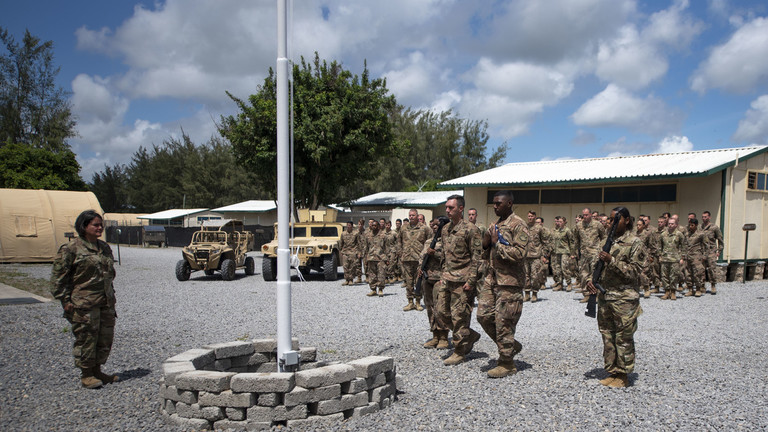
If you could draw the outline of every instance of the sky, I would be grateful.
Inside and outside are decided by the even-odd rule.
[[[361,74],[366,62],[372,77],[385,77],[399,104],[416,109],[445,111],[451,109],[458,117],[488,122],[489,148],[508,143],[506,163],[726,148],[768,143],[768,4],[764,1],[703,0],[693,1],[577,0],[450,0],[328,1],[300,0],[291,3],[290,56],[293,61],[315,56],[338,61],[354,74]],[[218,135],[215,127],[221,116],[238,113],[226,91],[242,99],[255,92],[276,62],[276,0],[233,0],[97,1],[27,0],[3,3],[0,24],[20,42],[26,29],[39,38],[54,41],[55,63],[61,67],[57,83],[69,93],[79,136],[70,140],[87,182],[107,165],[127,164],[139,146],[150,147],[186,133],[199,145]]]

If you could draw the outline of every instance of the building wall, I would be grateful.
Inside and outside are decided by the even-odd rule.
[[[747,259],[763,259],[768,258],[768,235],[765,228],[768,223],[768,192],[755,191],[747,189],[747,177],[750,170],[765,172],[768,168],[768,156],[764,153],[741,163],[737,166],[727,170],[726,176],[727,194],[726,198],[725,215],[726,224],[723,230],[726,242],[723,259],[728,260],[743,260],[745,256],[745,233],[742,229],[743,225],[749,223],[756,223],[756,230],[749,233],[749,240],[747,254]]]

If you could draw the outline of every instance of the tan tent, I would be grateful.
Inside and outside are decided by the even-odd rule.
[[[68,241],[67,233],[76,236],[74,223],[78,215],[84,210],[93,209],[100,213],[103,213],[96,196],[91,192],[10,189],[0,189],[0,262],[52,262],[60,245]]]
[[[104,219],[105,227],[110,226],[140,226],[149,224],[147,220],[138,219],[138,217],[146,215],[145,214],[123,213],[104,213]]]

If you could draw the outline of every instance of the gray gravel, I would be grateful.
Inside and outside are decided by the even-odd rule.
[[[768,407],[766,396],[768,281],[720,284],[718,295],[667,301],[654,297],[645,301],[636,336],[637,364],[628,389],[605,389],[597,381],[604,376],[597,322],[584,316],[577,294],[543,291],[540,302],[526,305],[516,334],[525,347],[516,360],[519,374],[500,380],[486,379],[485,372],[495,365],[496,348],[484,333],[467,363],[449,368],[440,363],[449,352],[422,349],[421,344],[428,338],[426,312],[402,312],[406,294],[401,286],[388,285],[385,298],[366,298],[367,286],[342,287],[340,282],[325,282],[314,273],[307,282],[293,283],[293,334],[305,346],[317,346],[319,360],[346,361],[370,355],[394,356],[400,380],[399,399],[392,407],[371,415],[341,423],[335,430],[731,430],[768,430]],[[57,303],[0,306],[0,430],[173,430],[158,413],[157,386],[162,360],[185,350],[236,339],[274,337],[276,330],[274,283],[264,283],[260,275],[245,277],[240,270],[232,283],[195,273],[189,282],[177,282],[173,266],[180,257],[180,249],[145,249],[121,247],[122,265],[117,268],[118,320],[115,343],[106,370],[118,372],[124,381],[96,390],[82,389],[70,355],[73,337]],[[48,277],[51,265],[8,265],[41,277]],[[473,318],[472,328],[481,330]]]

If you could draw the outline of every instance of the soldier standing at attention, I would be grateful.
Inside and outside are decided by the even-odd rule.
[[[654,247],[650,233],[646,228],[646,225],[642,217],[637,220],[636,227],[635,236],[641,240],[645,248],[643,256],[643,272],[639,275],[640,281],[640,286],[644,293],[645,298],[650,298],[650,268],[653,262],[653,254],[652,250]]]
[[[402,281],[402,270],[400,257],[402,252],[399,247],[399,240],[396,243],[394,270],[394,275],[395,281]],[[399,238],[399,234],[402,226],[402,220],[397,218],[395,225],[394,233],[397,240]]]
[[[527,228],[529,238],[525,263],[526,277],[524,301],[536,302],[538,299],[537,295],[540,288],[544,281],[542,279],[543,273],[541,269],[547,263],[548,248],[546,235],[543,230],[543,226],[535,223],[536,217],[536,212],[529,211],[527,217],[528,221]]]
[[[657,228],[649,234],[652,238],[652,242],[656,249],[652,251],[654,260],[652,266],[652,282],[654,287],[651,289],[651,293],[659,293],[662,286],[661,279],[661,266],[660,262],[661,246],[661,234],[666,231],[667,225],[667,219],[662,214],[657,221]]]
[[[464,221],[463,214],[465,201],[461,195],[451,195],[446,202],[446,214],[450,221],[442,230],[443,252],[443,270],[439,289],[437,310],[443,320],[450,325],[453,335],[454,353],[444,361],[444,365],[454,365],[462,363],[480,337],[479,333],[470,328],[472,307],[468,304],[468,294],[476,288],[478,263],[482,252],[481,237],[477,227]]]
[[[379,222],[370,219],[369,232],[366,237],[366,243],[365,252],[367,279],[371,290],[366,296],[375,296],[378,288],[378,296],[383,298],[383,290],[385,285],[386,269],[388,257],[388,240],[384,231],[380,229]]]
[[[682,233],[678,230],[677,219],[673,217],[668,219],[667,230],[661,233],[660,240],[661,282],[666,294],[660,299],[665,300],[669,299],[676,300],[676,291],[677,281],[680,274],[680,268],[685,262],[685,239]]]
[[[358,284],[362,283],[362,273],[365,257],[366,232],[365,231],[365,221],[361,217],[358,221],[358,229],[357,233],[358,237],[358,246],[359,250],[358,255],[359,257],[356,262],[354,272],[355,279],[354,283]]]
[[[576,225],[574,232],[574,237],[576,248],[580,255],[580,275],[581,275],[583,298],[579,301],[582,303],[587,303],[589,295],[586,288],[587,281],[591,278],[594,268],[594,264],[601,246],[601,242],[605,237],[605,232],[602,224],[596,220],[592,218],[592,213],[588,207],[582,210],[582,222]]]
[[[75,337],[73,352],[75,364],[81,371],[81,383],[83,387],[94,389],[119,380],[118,376],[105,374],[101,370],[101,365],[105,364],[111,351],[114,335],[114,328],[117,316],[115,309],[116,301],[113,284],[115,273],[113,256],[110,246],[99,238],[103,232],[103,218],[95,210],[86,210],[77,217],[74,225],[79,237],[61,246],[53,263],[51,280],[52,284],[51,292],[54,298],[60,301],[64,311],[64,317],[72,324],[72,331]]]
[[[724,248],[724,238],[719,226],[711,223],[711,213],[705,210],[702,214],[702,222],[701,229],[706,235],[706,240],[703,263],[708,277],[710,281],[710,294],[716,295],[717,267],[717,258],[721,255]],[[702,294],[706,293],[706,288],[702,287]]]
[[[553,276],[555,285],[552,291],[561,291],[563,287],[564,280],[567,286],[567,292],[572,290],[570,266],[570,257],[576,254],[572,231],[565,225],[564,217],[558,216],[555,219],[555,229],[552,230],[551,237],[551,245]]]
[[[522,350],[522,345],[515,337],[516,326],[521,316],[523,305],[523,288],[525,284],[525,261],[528,239],[528,231],[525,222],[512,212],[513,197],[510,191],[499,191],[494,196],[493,201],[495,214],[500,218],[483,235],[482,245],[484,250],[488,252],[489,260],[488,274],[479,290],[477,319],[486,333],[497,345],[499,356],[496,367],[486,373],[491,378],[501,378],[517,372],[514,362],[514,356]]]
[[[346,229],[342,234],[339,243],[339,247],[342,257],[342,263],[345,281],[342,285],[346,286],[353,283],[355,266],[356,261],[359,261],[360,255],[358,241],[359,237],[357,232],[355,232],[353,221],[348,221],[346,225]]]
[[[481,234],[482,235],[488,229],[483,225],[477,223],[477,210],[474,208],[470,208],[467,213],[468,215],[468,221],[476,226]],[[488,263],[487,259],[482,256],[478,266],[478,287],[481,287],[486,274]],[[475,303],[475,299],[478,292],[475,289],[470,295],[468,300],[471,307],[474,307]]]
[[[443,250],[441,238],[438,238],[434,249],[430,249],[431,241],[427,241],[421,254],[421,259],[418,272],[420,277],[422,277],[422,290],[424,297],[424,301],[427,312],[428,320],[433,337],[422,346],[428,348],[446,349],[450,346],[448,340],[449,327],[439,314],[435,310],[442,271],[442,266]],[[438,219],[434,219],[429,223],[434,236],[437,232],[439,225]],[[428,260],[426,267],[426,274],[421,273],[422,264],[424,260]]]
[[[400,230],[398,241],[399,248],[401,251],[401,259],[408,303],[402,311],[423,310],[421,303],[421,298],[416,298],[414,292],[414,286],[417,278],[417,274],[419,267],[420,256],[426,241],[432,238],[432,232],[430,228],[418,222],[418,215],[416,209],[411,209],[408,216],[409,220]]]
[[[544,219],[541,217],[536,217],[536,223],[540,228],[543,232],[543,236],[545,239],[544,246],[544,250],[547,252],[542,251],[542,258],[544,258],[540,267],[540,273],[539,278],[541,282],[540,290],[546,290],[546,281],[549,274],[549,266],[551,250],[551,233],[549,229],[544,225]]]
[[[685,294],[686,298],[693,295],[699,297],[704,293],[705,289],[704,281],[705,275],[705,271],[703,262],[706,248],[706,233],[702,230],[698,229],[698,221],[695,217],[688,220],[688,229],[686,233],[686,244],[687,248],[686,255],[686,265],[689,277],[688,290]]]
[[[388,261],[385,278],[385,284],[393,283],[392,282],[394,272],[393,263],[393,258],[395,251],[395,246],[396,238],[393,233],[391,229],[391,222],[390,222],[383,218],[379,220],[380,229],[383,231],[388,243],[388,248],[387,246],[388,254],[387,261]]]
[[[610,252],[600,251],[598,257],[604,264],[601,284],[606,292],[599,294],[592,282],[592,274],[587,280],[587,290],[592,294],[597,294],[598,307],[597,320],[604,346],[604,369],[610,375],[599,382],[603,385],[615,388],[629,387],[628,374],[634,370],[635,357],[634,334],[637,329],[637,318],[643,313],[639,300],[639,276],[642,272],[643,248],[642,241],[633,235],[629,229],[631,225],[629,211],[624,207],[616,207],[612,212],[610,219],[612,224],[617,213],[621,216],[616,227],[614,243]]]

